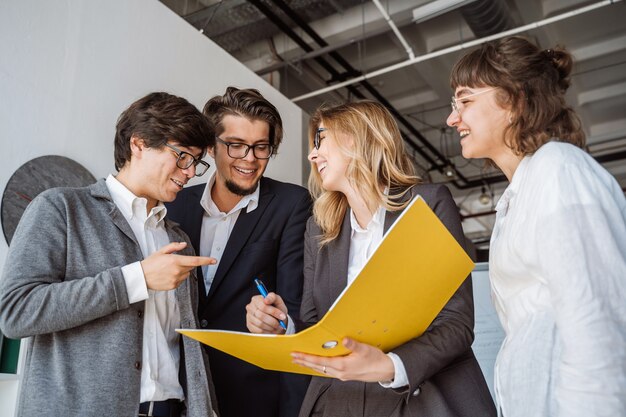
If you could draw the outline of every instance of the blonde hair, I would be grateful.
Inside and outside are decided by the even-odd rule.
[[[405,152],[404,144],[397,124],[387,109],[377,102],[364,100],[331,107],[323,107],[317,110],[310,120],[309,127],[309,145],[312,150],[314,136],[320,124],[333,134],[339,149],[350,161],[347,168],[346,175],[351,185],[363,198],[373,210],[382,205],[388,210],[395,211],[403,209],[409,202],[402,199],[410,187],[420,182],[413,165]],[[348,205],[346,196],[342,192],[324,190],[319,172],[313,166],[308,183],[310,192],[314,199],[313,214],[315,220],[322,230],[320,245],[326,244],[338,237]],[[347,137],[353,140],[351,145],[341,138]],[[388,194],[384,193],[385,187],[389,190]]]

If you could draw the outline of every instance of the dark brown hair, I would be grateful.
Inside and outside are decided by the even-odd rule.
[[[452,89],[462,86],[471,87],[498,87],[503,93],[496,96],[500,106],[511,108],[512,116],[511,124],[505,134],[505,143],[518,155],[532,154],[541,146],[552,139],[573,144],[582,148],[585,144],[585,137],[579,117],[566,103],[564,96],[570,84],[569,77],[573,64],[572,56],[562,47],[542,50],[525,38],[514,36],[486,43],[461,58],[454,66],[450,79]]]
[[[131,136],[142,138],[148,148],[159,148],[163,146],[170,140],[184,147],[196,147],[203,150],[215,144],[215,133],[209,120],[193,105],[189,103],[186,99],[163,92],[154,92],[132,103],[118,118],[114,143],[115,168],[119,171],[131,159],[130,142]]]
[[[224,116],[229,115],[233,115],[242,117],[252,120],[258,120],[267,122],[269,126],[270,143],[273,147],[273,154],[276,154],[283,137],[283,133],[282,120],[276,107],[263,97],[257,89],[240,89],[230,86],[223,95],[217,95],[211,98],[205,105],[203,110],[203,114],[212,121],[218,136],[222,134],[224,130],[222,123]]]

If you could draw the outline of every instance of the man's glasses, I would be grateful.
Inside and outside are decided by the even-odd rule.
[[[463,100],[494,90],[497,87],[493,87],[485,90],[480,91],[476,93],[471,94],[456,98],[453,95],[452,98],[451,103],[452,111],[458,113],[456,114],[461,115],[461,111],[464,109],[464,105]]]
[[[201,160],[201,158],[196,158],[191,154],[187,152],[179,150],[179,149],[167,143],[165,145],[177,154],[178,158],[176,164],[178,168],[183,169],[187,169],[193,165],[195,166],[195,176],[201,176],[209,169],[210,165],[206,162]]]
[[[321,133],[327,130],[326,128],[318,128],[315,133],[313,141],[314,148],[317,150],[319,150],[321,140],[325,138],[320,138]]]
[[[217,141],[223,144],[227,147],[227,152],[230,157],[236,159],[242,159],[246,157],[251,149],[255,158],[265,160],[270,158],[273,150],[273,146],[268,143],[262,143],[253,145],[249,145],[244,143],[236,142],[227,142],[220,138],[216,136]]]

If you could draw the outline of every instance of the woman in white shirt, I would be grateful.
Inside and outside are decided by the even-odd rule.
[[[505,417],[522,416],[626,416],[626,203],[623,192],[613,177],[582,149],[585,139],[578,117],[565,101],[572,61],[571,55],[561,48],[542,50],[522,37],[511,37],[485,44],[461,58],[452,71],[451,84],[455,92],[447,123],[460,133],[463,157],[489,159],[503,171],[510,183],[497,204],[497,214],[490,247],[490,276],[493,299],[506,335],[496,362],[496,393],[499,410]]]
[[[313,215],[308,222],[305,236],[304,283],[300,320],[290,320],[298,312],[288,312],[280,297],[272,293],[265,299],[256,295],[247,307],[247,323],[250,331],[258,333],[283,333],[278,320],[287,320],[289,329],[301,330],[321,320],[343,289],[354,279],[382,238],[384,232],[415,195],[420,194],[460,243],[464,242],[458,210],[447,188],[441,185],[421,185],[405,152],[400,132],[392,116],[382,105],[371,101],[361,101],[318,110],[311,119],[309,131],[311,151],[309,156],[312,166],[309,187],[315,199]],[[346,339],[342,342],[351,352],[348,356],[331,358],[294,353],[294,362],[325,374],[331,378],[313,377],[299,416],[427,416],[431,417],[476,416],[495,416],[495,408],[482,374],[471,348],[473,337],[473,306],[471,281],[468,277],[423,335],[407,342],[387,354],[373,346]],[[386,277],[380,276],[382,286]]]

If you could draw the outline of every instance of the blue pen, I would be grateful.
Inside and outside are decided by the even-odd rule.
[[[263,298],[267,298],[268,292],[264,284],[260,279],[256,278],[255,277],[254,281],[259,292],[263,297]],[[287,330],[287,328],[285,324],[282,320],[278,320],[281,327],[285,330]]]

